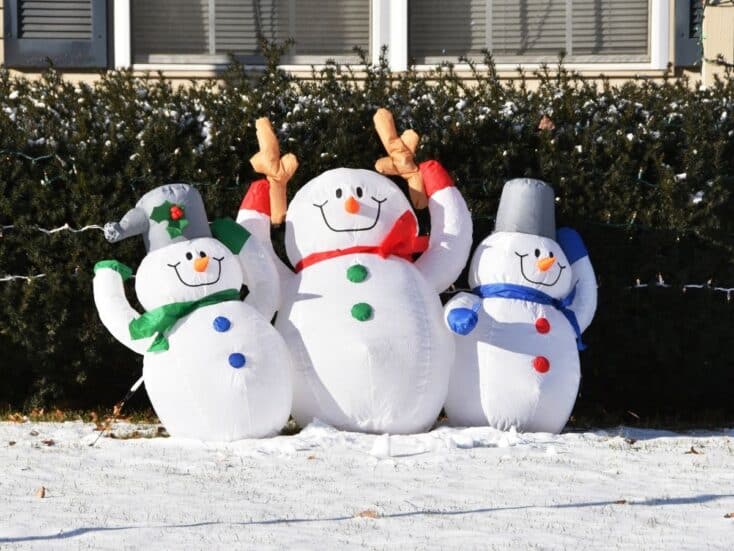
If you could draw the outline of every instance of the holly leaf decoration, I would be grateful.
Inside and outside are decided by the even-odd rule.
[[[172,219],[171,212],[172,207],[178,206],[168,201],[166,201],[153,209],[150,218],[154,221],[160,223],[166,221],[168,222],[167,231],[172,239],[173,238],[183,235],[183,231],[189,222],[184,216],[176,220]]]

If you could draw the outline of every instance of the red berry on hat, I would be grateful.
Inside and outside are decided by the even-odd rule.
[[[176,221],[182,219],[184,216],[184,212],[182,208],[177,205],[174,205],[170,207],[170,216],[172,220]]]

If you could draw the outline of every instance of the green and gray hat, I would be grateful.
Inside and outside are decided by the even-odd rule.
[[[212,236],[202,198],[196,189],[185,183],[172,183],[154,189],[145,194],[131,210],[118,222],[110,222],[105,225],[104,230],[106,239],[111,242],[117,242],[135,235],[142,235],[146,248],[149,252],[179,241]]]

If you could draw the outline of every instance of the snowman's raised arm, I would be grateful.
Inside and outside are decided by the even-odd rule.
[[[244,301],[259,311],[265,319],[271,320],[280,305],[281,289],[279,278],[273,261],[265,246],[258,239],[253,237],[251,232],[233,220],[225,218],[212,221],[211,230],[214,237],[226,245],[239,259],[249,293]]]
[[[567,257],[571,267],[575,289],[574,299],[569,306],[576,316],[577,321],[582,333],[589,326],[594,316],[597,305],[597,280],[586,248],[579,234],[571,228],[560,228],[557,232],[557,241]]]
[[[288,279],[294,275],[290,269],[277,255],[274,251],[270,235],[271,224],[270,201],[270,184],[267,179],[263,179],[252,182],[242,202],[236,219],[238,223],[252,234],[260,243],[270,256],[275,266],[282,288]]]
[[[414,264],[436,291],[440,293],[449,287],[460,274],[468,258],[472,240],[472,221],[465,202],[446,170],[436,161],[428,161],[416,166],[414,158],[420,139],[419,135],[411,129],[398,136],[393,117],[387,109],[382,108],[377,110],[373,118],[376,130],[388,155],[377,160],[374,168],[381,174],[402,176],[408,184],[411,200],[415,208],[422,209],[427,205],[431,216],[431,231],[428,248]]]
[[[125,294],[123,282],[132,276],[132,270],[123,264],[113,260],[105,260],[97,263],[94,268],[93,289],[94,300],[101,320],[103,324],[117,340],[132,350],[142,355],[149,347],[153,338],[133,340],[129,328],[130,322],[140,317],[140,313],[135,310],[129,303]]]
[[[438,293],[448,288],[457,278],[463,269],[468,259],[472,242],[472,222],[470,213],[461,194],[454,185],[453,181],[441,164],[436,161],[428,161],[418,165],[428,200],[428,206],[431,217],[431,229],[428,248],[414,264]]]

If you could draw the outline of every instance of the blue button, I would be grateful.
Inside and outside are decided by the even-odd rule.
[[[244,355],[240,353],[234,353],[230,354],[228,359],[231,366],[238,369],[244,366],[246,362],[246,359]]]
[[[213,325],[214,329],[218,332],[225,332],[229,330],[231,326],[231,322],[228,318],[221,316],[214,318]]]

